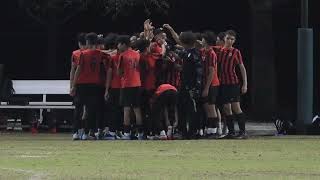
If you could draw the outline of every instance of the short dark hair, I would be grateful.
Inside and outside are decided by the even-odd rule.
[[[124,45],[130,46],[131,42],[130,41],[130,36],[128,35],[122,35],[118,36],[116,41],[118,45],[119,43],[124,44],[126,44]]]
[[[211,31],[206,31],[202,34],[202,38],[205,39],[206,43],[211,46],[215,45],[216,41],[217,38],[215,33]]]
[[[136,48],[141,52],[143,52],[147,49],[146,48],[150,46],[150,41],[142,39],[138,40],[137,40],[135,44]]]
[[[86,41],[87,41],[89,45],[96,45],[98,41],[98,35],[96,33],[92,32],[90,34],[89,32],[86,36]]]
[[[232,36],[237,37],[237,33],[233,30],[227,30],[225,33],[225,35],[229,35]]]
[[[181,42],[182,43],[186,45],[194,45],[195,41],[196,43],[196,38],[195,34],[191,31],[184,31],[186,32],[182,32],[179,37],[179,38]]]
[[[221,32],[216,36],[219,37],[220,40],[223,41],[224,41],[224,36],[225,38],[226,34],[225,32]]]
[[[154,36],[156,36],[163,33],[164,32],[162,28],[158,28],[153,31]]]
[[[80,45],[86,45],[86,33],[80,33],[77,35],[77,40],[79,44],[80,42]]]
[[[106,49],[113,49],[117,47],[117,44],[116,43],[118,35],[114,33],[109,33],[104,39]]]
[[[202,34],[200,32],[196,32],[194,33],[196,40],[202,40]]]

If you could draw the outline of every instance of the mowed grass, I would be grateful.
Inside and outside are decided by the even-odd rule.
[[[36,135],[26,134],[0,134],[0,179],[10,180],[15,179],[100,179],[260,179],[320,179],[320,138],[303,136],[277,137],[258,137],[247,140],[205,140],[181,141],[71,141],[71,135],[63,134],[40,134]]]

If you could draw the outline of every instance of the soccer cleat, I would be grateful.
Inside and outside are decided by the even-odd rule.
[[[88,138],[88,136],[84,133],[83,135],[82,133],[81,140],[87,140]]]
[[[168,138],[164,130],[163,129],[160,133],[160,137],[159,135],[160,140],[167,140]]]
[[[147,135],[146,139],[147,137],[147,140],[156,140],[156,136],[152,135]]]
[[[106,133],[103,139],[106,140],[116,140],[116,137],[115,132],[109,132],[107,133]]]
[[[236,139],[248,139],[248,136],[246,132],[240,132],[236,137]]]
[[[84,133],[84,129],[80,129],[79,128],[78,133],[80,140],[81,138]]]
[[[183,138],[182,134],[179,133],[179,132],[175,132],[177,133],[174,133],[172,137],[174,141],[175,140],[182,140]]]
[[[224,136],[220,136],[219,139],[235,139],[236,137],[235,133],[228,133],[228,134]]]
[[[102,140],[103,138],[103,134],[101,130],[97,130],[99,131],[94,134],[94,135],[97,140]]]
[[[81,140],[96,140],[96,138],[95,137],[91,135],[83,134],[81,138]]]
[[[137,135],[138,140],[145,140],[144,134],[142,133],[138,133],[138,137]]]
[[[80,140],[80,138],[78,134],[79,133],[74,133],[72,137],[73,140]]]
[[[124,133],[122,137],[121,136],[121,140],[131,140],[131,136],[130,133]]]

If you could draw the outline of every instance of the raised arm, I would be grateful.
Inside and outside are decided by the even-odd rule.
[[[182,45],[181,40],[180,42],[179,36],[172,27],[168,24],[164,24],[163,27],[169,30],[172,36],[176,42],[177,44]]]

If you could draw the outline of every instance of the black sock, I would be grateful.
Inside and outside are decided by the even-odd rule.
[[[219,120],[216,116],[216,118],[213,118],[213,128],[218,128],[219,126]]]
[[[144,132],[144,128],[143,125],[136,125],[136,130],[137,128],[138,133],[143,133]]]
[[[229,115],[227,116],[226,117],[226,122],[229,132],[229,134],[235,134],[234,125],[234,116],[233,115]]]
[[[218,118],[208,118],[208,128],[217,128],[218,126]]]
[[[240,131],[241,132],[245,132],[246,128],[245,130],[246,116],[244,113],[239,113],[241,114],[237,114],[235,115],[238,122],[239,127]]]
[[[131,128],[129,127],[131,126],[124,125],[124,133],[130,133]]]
[[[208,128],[215,128],[213,126],[215,125],[213,124],[214,118],[209,118],[208,116],[207,121]]]

